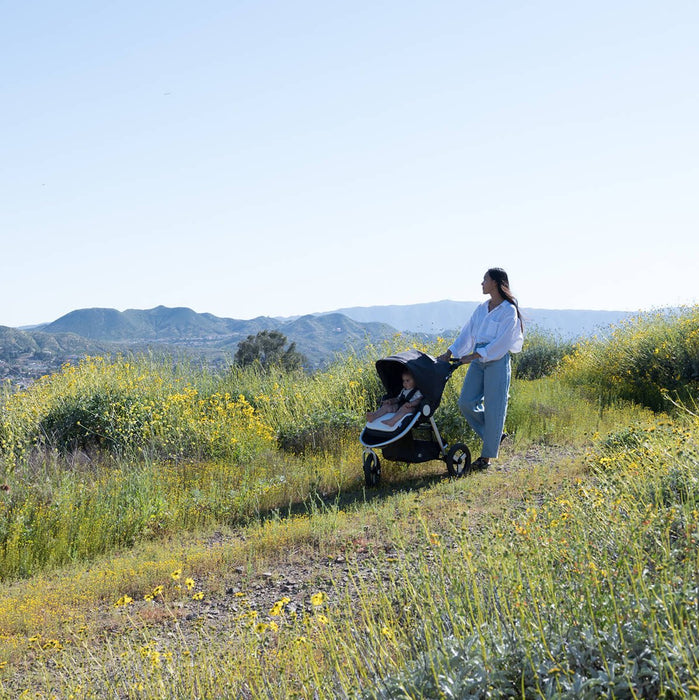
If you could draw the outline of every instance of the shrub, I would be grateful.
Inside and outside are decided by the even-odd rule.
[[[524,346],[520,353],[513,355],[512,361],[513,367],[513,376],[517,378],[531,380],[550,375],[557,370],[564,356],[570,354],[574,348],[574,342],[534,330],[529,330],[525,336]]]
[[[355,413],[341,410],[331,407],[325,410],[316,410],[306,415],[301,422],[283,425],[277,433],[277,441],[281,449],[297,454],[302,454],[308,451],[327,452],[336,452],[343,440],[353,434],[358,435],[365,421]]]
[[[95,449],[115,454],[177,460],[184,458],[221,458],[238,460],[272,446],[273,431],[243,396],[234,396],[227,392],[216,391],[207,378],[191,372],[179,375],[169,362],[154,362],[147,358],[123,359],[87,358],[77,365],[64,367],[61,372],[43,378],[24,390],[8,396],[0,405],[0,453],[10,469],[34,447],[54,449],[63,454],[79,449]]]
[[[597,338],[578,344],[573,354],[563,359],[561,376],[572,383],[593,391],[605,401],[621,398],[637,402],[657,411],[671,407],[670,397],[681,400],[691,400],[699,388],[699,305],[674,311],[667,310],[641,315],[623,322],[613,330],[609,338]]]

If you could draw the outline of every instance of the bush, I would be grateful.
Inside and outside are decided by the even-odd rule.
[[[578,344],[573,354],[562,361],[562,376],[569,382],[586,388],[608,402],[618,398],[634,401],[657,411],[672,407],[668,396],[681,400],[692,400],[699,388],[699,305],[674,311],[669,310],[640,315],[617,326],[608,338],[597,338]]]
[[[281,449],[297,454],[303,454],[310,451],[319,452],[334,452],[338,450],[344,439],[353,435],[358,436],[364,422],[363,418],[352,412],[335,409],[331,407],[325,410],[317,410],[305,416],[303,421],[297,424],[288,424],[281,427],[277,434],[277,441]]]
[[[564,356],[573,352],[575,344],[571,341],[567,341],[553,335],[544,333],[534,330],[526,333],[523,349],[520,353],[513,355],[513,376],[519,379],[534,380],[554,373],[558,368]]]
[[[0,406],[0,454],[9,469],[36,447],[54,450],[64,454],[79,450],[99,450],[118,455],[139,456],[168,460],[214,458],[239,460],[272,446],[273,431],[245,399],[207,385],[208,379],[193,372],[180,376],[167,362],[154,362],[147,358],[123,359],[87,358],[77,365],[64,367],[60,373],[42,378],[25,390],[7,396]]]
[[[473,698],[554,697],[559,699],[634,698],[687,697],[685,689],[694,679],[694,674],[687,666],[687,651],[670,644],[660,659],[649,646],[647,625],[635,618],[622,624],[612,623],[608,629],[600,630],[593,626],[571,625],[564,633],[545,621],[537,635],[529,635],[516,622],[511,629],[495,631],[492,626],[486,625],[465,638],[450,637],[444,640],[444,648],[413,663],[400,673],[377,682],[377,688],[364,696],[377,700],[412,697],[418,698]],[[689,585],[685,594],[692,595]],[[440,669],[436,678],[434,669]]]

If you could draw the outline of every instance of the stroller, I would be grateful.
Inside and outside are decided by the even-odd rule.
[[[416,386],[422,394],[422,398],[414,413],[406,415],[393,427],[381,425],[376,421],[367,424],[362,431],[359,438],[363,448],[363,464],[366,487],[376,487],[380,481],[381,465],[376,450],[381,448],[384,459],[397,462],[416,463],[439,459],[445,461],[449,476],[460,477],[470,470],[471,456],[468,447],[462,443],[455,443],[451,447],[444,443],[435,422],[434,415],[439,406],[447,381],[460,362],[440,362],[428,354],[412,349],[376,361],[376,370],[387,392],[384,398],[397,396],[402,388],[402,374],[407,369],[412,373]],[[382,419],[389,419],[392,414],[385,414]]]

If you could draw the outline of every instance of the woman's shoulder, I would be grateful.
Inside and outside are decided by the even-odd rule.
[[[498,305],[497,310],[501,316],[508,318],[512,316],[517,316],[517,310],[514,304],[507,300],[503,300],[503,302]]]

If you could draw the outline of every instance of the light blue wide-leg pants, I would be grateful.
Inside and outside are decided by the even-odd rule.
[[[506,415],[511,374],[510,358],[509,353],[498,360],[484,363],[477,361],[471,363],[466,374],[458,402],[459,408],[471,427],[483,441],[482,458],[497,458]]]

